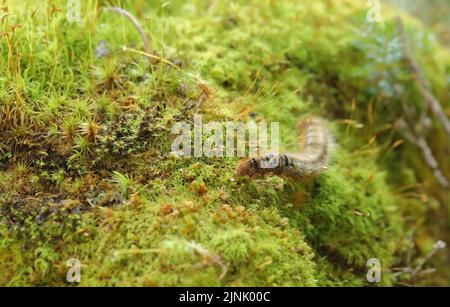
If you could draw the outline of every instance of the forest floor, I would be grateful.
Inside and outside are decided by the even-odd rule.
[[[0,249],[0,285],[67,285],[68,259],[77,258],[81,264],[81,286],[367,286],[368,259],[377,258],[381,265],[381,285],[449,285],[450,275],[449,251],[439,240],[449,243],[449,193],[425,159],[431,154],[444,178],[450,178],[449,138],[437,117],[425,105],[422,91],[410,66],[401,37],[406,34],[413,55],[445,115],[449,117],[450,52],[417,20],[383,5],[381,23],[368,23],[365,1],[228,1],[111,1],[131,12],[141,23],[149,39],[149,52],[156,56],[151,60],[136,51],[144,49],[143,41],[131,22],[116,12],[105,10],[106,1],[82,1],[79,23],[68,18],[66,0],[46,2],[10,1],[0,11]],[[336,141],[332,162],[324,173],[307,180],[293,180],[270,175],[263,178],[236,177],[236,168],[241,158],[200,157],[186,158],[171,155],[172,128],[176,122],[192,123],[195,113],[202,113],[203,121],[280,122],[281,151],[295,151],[298,147],[297,122],[310,114],[326,119]],[[406,27],[403,34],[394,17],[400,14]],[[422,147],[417,147],[419,136],[430,149],[427,157]]]

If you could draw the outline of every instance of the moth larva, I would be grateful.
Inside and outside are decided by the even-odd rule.
[[[317,175],[326,168],[331,156],[331,150],[334,143],[333,138],[324,119],[315,117],[311,117],[300,123],[299,127],[302,132],[300,146],[302,150],[298,153],[270,154],[265,154],[255,158],[251,158],[244,161],[237,167],[237,175],[242,176],[247,175],[251,177],[258,175],[264,175],[271,173],[281,176],[285,176],[297,179]]]

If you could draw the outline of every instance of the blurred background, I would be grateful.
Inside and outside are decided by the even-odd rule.
[[[399,8],[415,16],[430,28],[438,36],[441,43],[447,46],[450,46],[450,0],[386,0],[382,2]]]

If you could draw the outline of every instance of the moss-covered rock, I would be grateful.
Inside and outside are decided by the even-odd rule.
[[[55,7],[19,1],[8,4],[11,14],[0,20],[4,38],[0,45],[0,115],[0,285],[66,285],[67,261],[73,257],[81,261],[81,285],[198,286],[314,286],[366,285],[367,260],[378,257],[382,266],[382,285],[409,283],[448,285],[449,268],[445,253],[439,252],[428,262],[439,270],[411,282],[411,276],[394,274],[397,267],[414,266],[431,250],[436,239],[448,240],[448,190],[440,188],[416,147],[403,141],[403,136],[392,128],[396,119],[402,116],[401,102],[407,99],[419,111],[421,96],[404,63],[393,16],[398,12],[383,6],[383,24],[367,24],[365,4],[352,1],[208,1],[170,1],[120,1],[141,20],[151,40],[151,52],[174,64],[152,63],[137,53],[124,51],[122,45],[142,50],[141,39],[129,21],[104,10],[104,1],[83,2],[81,23],[68,23],[65,12],[65,1],[53,1]],[[171,154],[171,126],[180,121],[192,123],[194,113],[202,112],[204,120],[279,121],[282,151],[298,149],[297,121],[310,113],[327,118],[337,143],[330,166],[322,175],[301,182],[272,176],[257,179],[239,178],[234,174],[239,158],[181,158]],[[448,107],[448,78],[450,55],[419,22],[405,15],[408,33],[436,96]],[[438,125],[426,132],[445,175],[449,178],[448,141]],[[106,50],[100,57],[96,50],[101,44]]]

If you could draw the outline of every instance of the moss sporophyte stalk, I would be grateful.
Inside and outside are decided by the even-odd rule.
[[[297,154],[287,153],[283,154],[275,153],[265,153],[258,157],[249,159],[241,163],[238,167],[237,173],[241,176],[246,175],[253,176],[257,174],[264,175],[270,173],[287,176],[292,178],[299,179],[316,175],[326,169],[332,154],[332,149],[334,141],[325,121],[319,118],[310,118],[299,124],[302,130],[301,153]]]
[[[448,50],[448,29],[436,16],[420,20],[384,1],[382,6],[356,1],[223,1],[124,1],[116,2],[55,0],[51,2],[7,1],[0,10],[0,245],[0,286],[333,286],[448,285],[449,193],[444,184],[450,177],[448,125],[450,54]],[[432,10],[419,9],[419,14],[439,10],[429,1],[422,4]]]

